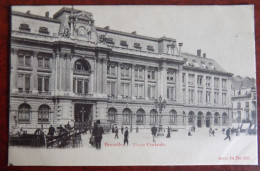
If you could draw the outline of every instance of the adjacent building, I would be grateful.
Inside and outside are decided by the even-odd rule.
[[[132,128],[150,128],[151,125],[158,124],[175,128],[183,128],[193,125],[197,127],[218,127],[227,126],[232,123],[231,88],[231,82],[232,74],[227,72],[214,60],[209,58],[199,50],[194,54],[182,52],[183,43],[177,43],[176,39],[164,37],[157,38],[139,35],[135,32],[129,33],[113,30],[108,27],[103,28],[95,26],[95,22],[92,13],[68,8],[62,8],[51,19],[48,12],[43,16],[34,15],[29,12],[25,13],[12,11],[12,15],[10,67],[10,103],[9,126],[18,125],[29,130],[42,127],[47,129],[51,123],[56,126],[69,122],[75,124],[89,124],[98,119],[106,123],[128,126]],[[160,110],[154,102],[160,97],[166,106]]]
[[[256,106],[257,108],[256,97],[256,93],[257,95],[256,88],[256,82],[254,78],[235,76],[232,80],[232,92],[231,99],[232,97],[233,117],[233,123],[238,123],[247,122],[256,123],[257,115],[256,116],[257,112]]]

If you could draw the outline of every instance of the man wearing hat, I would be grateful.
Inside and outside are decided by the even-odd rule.
[[[128,146],[128,138],[129,134],[128,127],[125,128],[124,139],[124,145],[127,143]]]
[[[93,135],[95,139],[96,147],[97,149],[101,149],[101,145],[102,135],[104,131],[103,130],[103,129],[100,124],[100,120],[97,120],[95,124],[94,123]]]

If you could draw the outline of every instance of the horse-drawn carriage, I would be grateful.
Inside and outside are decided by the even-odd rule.
[[[47,135],[40,129],[36,129],[36,131],[32,134],[28,134],[25,132],[9,136],[9,144],[12,146],[28,146],[35,147],[56,148],[63,148],[78,147],[82,146],[81,134],[86,132],[89,128],[90,127],[84,126],[81,127],[73,128],[70,129],[60,128],[57,134],[57,135],[50,136],[52,135]]]

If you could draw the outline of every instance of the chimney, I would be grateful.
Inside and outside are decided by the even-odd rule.
[[[181,55],[183,43],[179,43],[179,55]]]
[[[206,58],[206,53],[203,53],[203,57]]]
[[[132,34],[136,35],[136,31],[134,31],[130,34]]]
[[[29,10],[25,12],[27,13],[26,14],[30,15],[30,10]]]
[[[48,18],[49,18],[49,11],[45,12],[45,17]]]
[[[198,49],[197,52],[197,56],[201,57],[201,49]]]
[[[109,30],[109,26],[106,26],[105,29]]]

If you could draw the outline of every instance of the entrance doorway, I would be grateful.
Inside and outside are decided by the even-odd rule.
[[[92,118],[91,119],[92,114],[91,116],[92,110],[92,105],[90,104],[75,104],[74,112],[75,126],[77,126],[86,125],[90,123]]]
[[[211,123],[211,113],[208,112],[206,115],[206,127],[210,127]]]
[[[201,128],[202,126],[202,119],[203,115],[200,111],[198,114],[197,121],[197,127]]]

